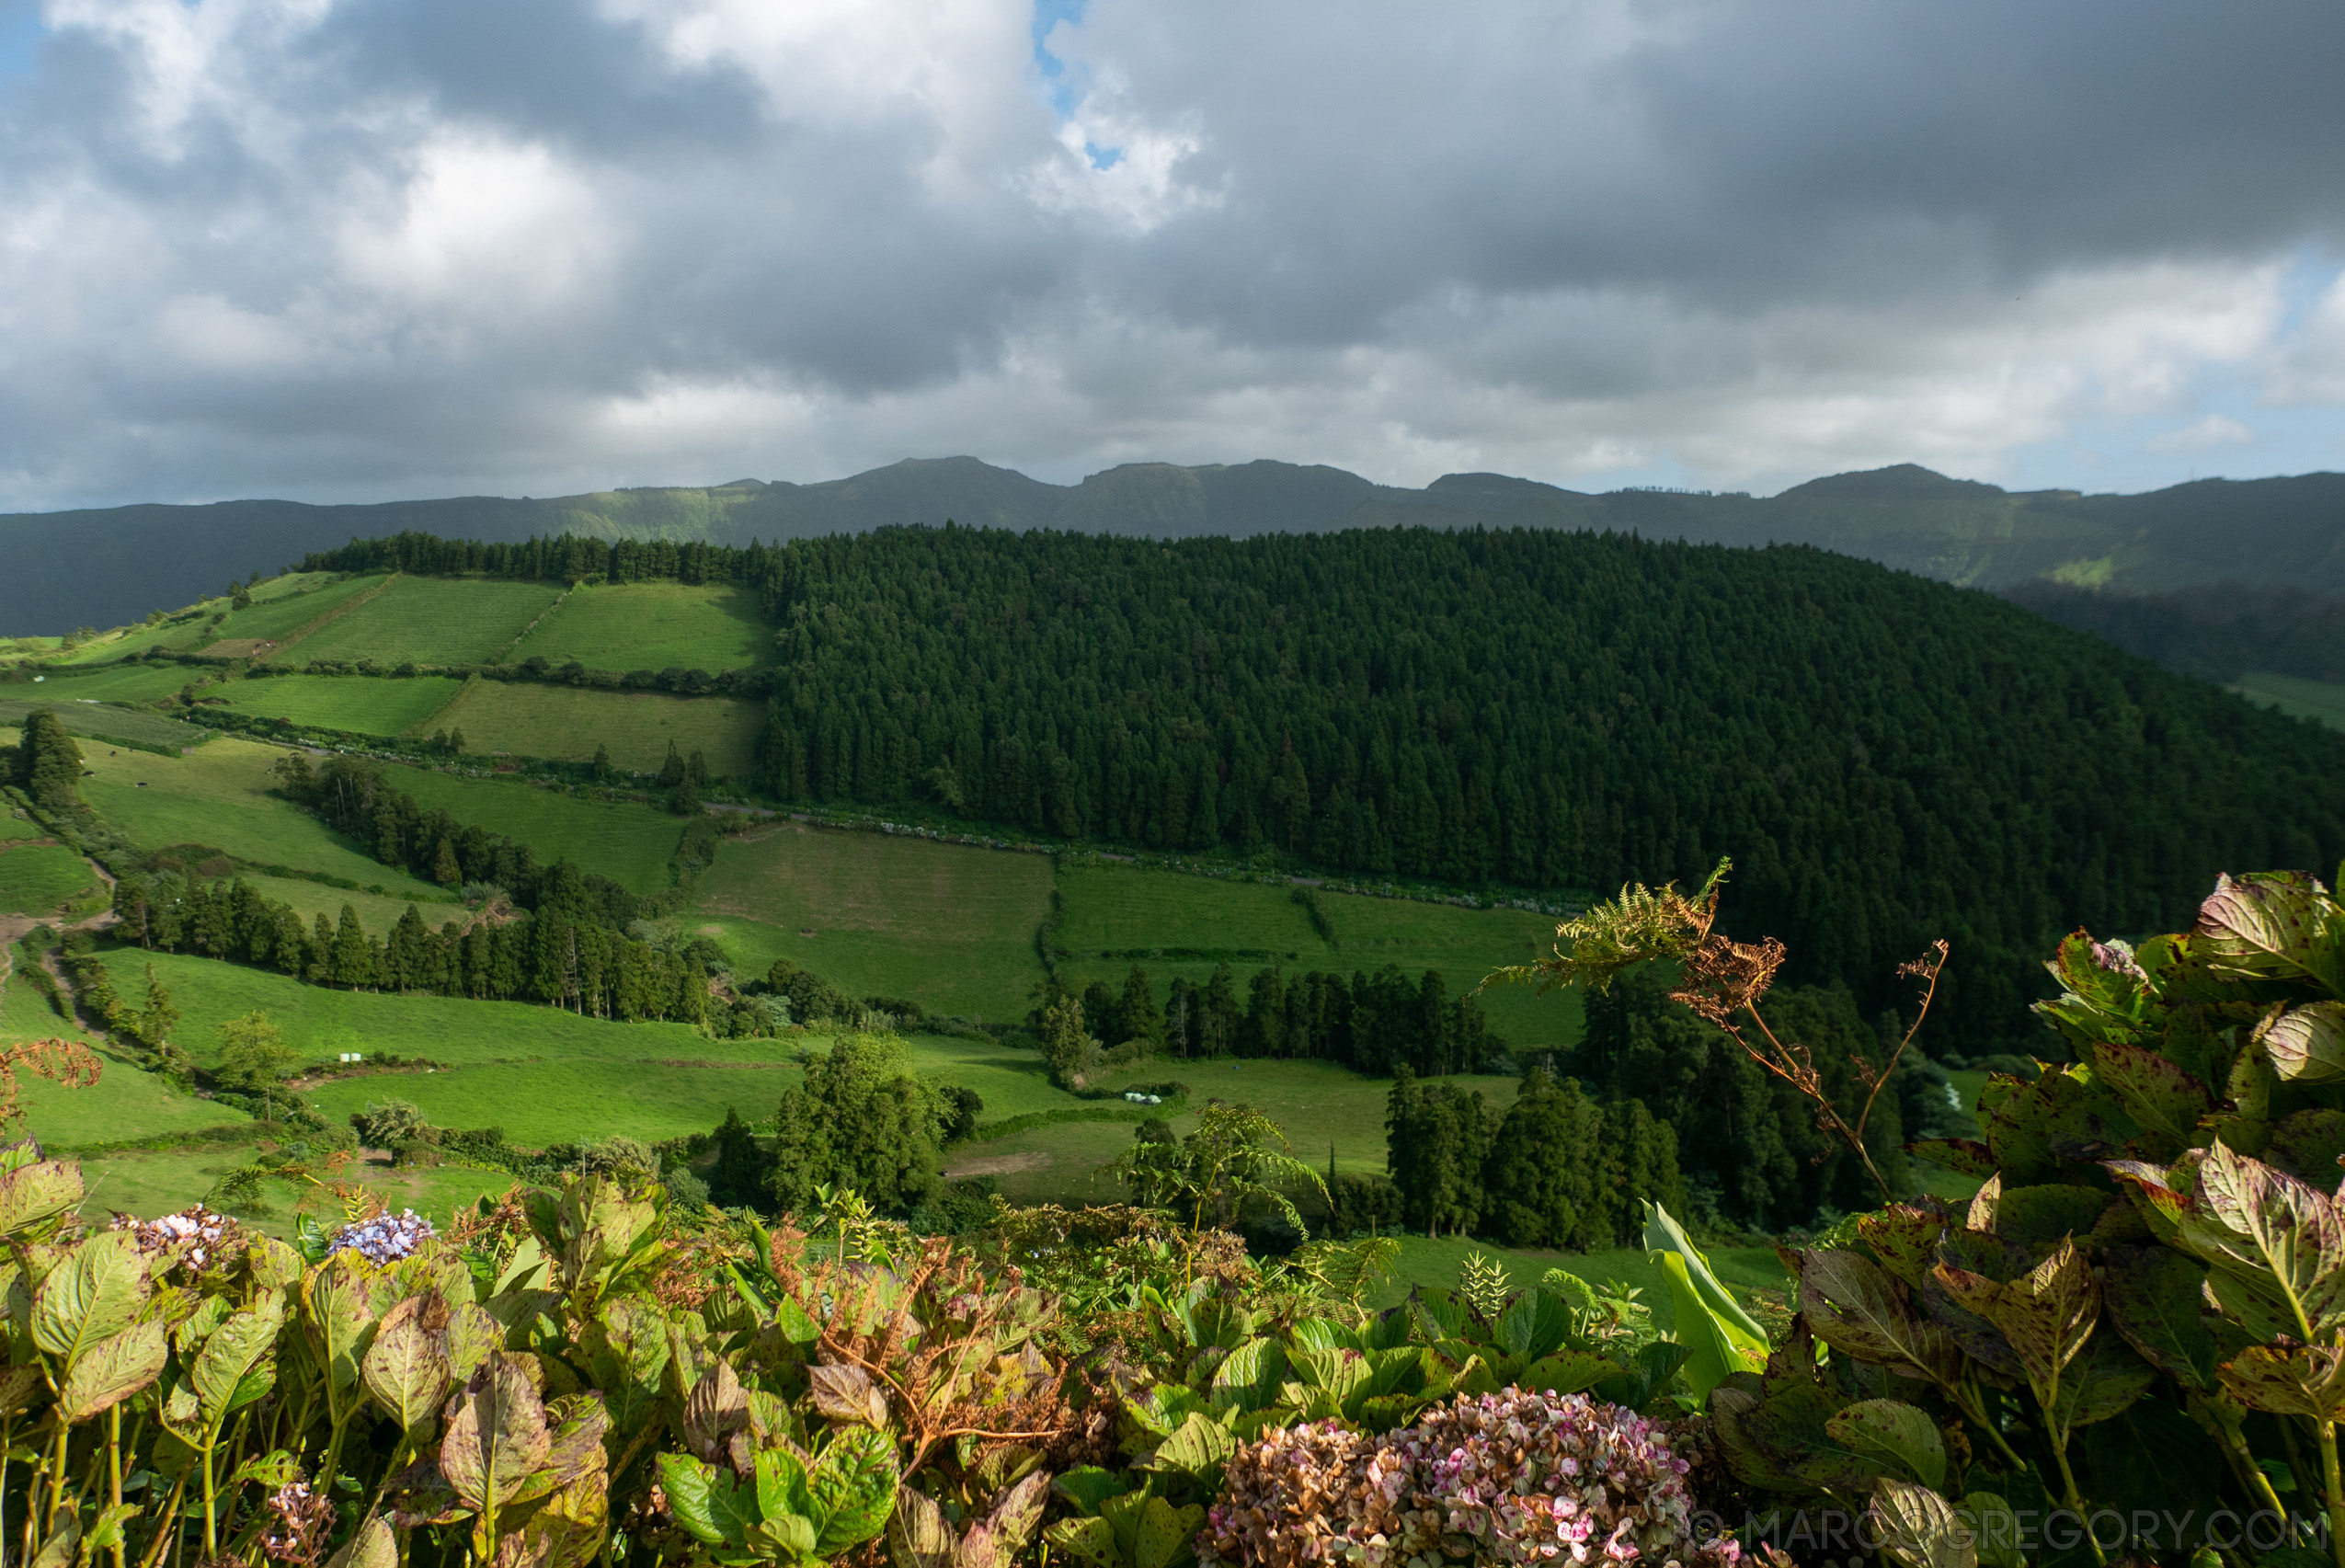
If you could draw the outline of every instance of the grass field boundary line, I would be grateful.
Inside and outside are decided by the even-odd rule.
[[[509,653],[517,648],[524,639],[558,609],[577,590],[578,585],[574,584],[557,594],[555,600],[543,610],[509,642],[505,650]]]
[[[483,682],[486,678],[475,671],[463,679],[458,688],[441,706],[400,733],[400,737],[422,737],[431,732],[428,727],[439,721],[445,721]],[[443,731],[449,727],[445,722],[440,722],[438,727]]]
[[[326,625],[378,597],[402,576],[395,570],[373,587],[339,602],[277,641],[265,658],[255,660],[256,664],[272,663],[281,655]]]

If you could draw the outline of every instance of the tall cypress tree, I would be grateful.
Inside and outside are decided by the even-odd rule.
[[[72,738],[65,731],[53,708],[34,709],[22,725],[12,782],[24,789],[37,806],[45,810],[67,810],[77,803],[78,781],[83,770],[83,758]]]

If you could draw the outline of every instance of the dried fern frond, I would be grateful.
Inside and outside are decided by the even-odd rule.
[[[1681,960],[1697,951],[1709,938],[1716,916],[1719,895],[1732,861],[1722,857],[1698,894],[1688,898],[1673,882],[1656,889],[1639,883],[1626,885],[1617,898],[1599,904],[1558,926],[1552,956],[1493,971],[1482,982],[1535,984],[1541,991],[1581,984],[1601,995],[1619,975],[1641,964],[1662,959]]]

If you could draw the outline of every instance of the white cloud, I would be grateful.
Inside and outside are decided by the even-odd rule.
[[[2163,453],[2204,452],[2225,446],[2252,444],[2254,433],[2238,421],[2221,415],[2210,414],[2187,425],[2157,435],[2145,443],[2147,451]]]
[[[909,456],[967,452],[1061,479],[1129,459],[1329,461],[1398,483],[1477,467],[1587,483],[1649,469],[1722,487],[1770,487],[1833,469],[1913,459],[1985,477],[2081,429],[2122,427],[2143,475],[2168,456],[2261,441],[2254,406],[2345,409],[2345,283],[2338,271],[2345,107],[2319,69],[2345,41],[2345,16],[2322,0],[2279,0],[2252,32],[2185,0],[1933,7],[1914,0],[1822,0],[1790,13],[1750,0],[1484,5],[1094,1],[1047,38],[1065,98],[1041,92],[1027,4],[970,0],[51,0],[34,73],[0,86],[0,507],[269,493],[326,498],[831,475]]]

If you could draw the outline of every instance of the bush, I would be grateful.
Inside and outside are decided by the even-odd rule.
[[[661,1177],[662,1185],[666,1186],[671,1209],[689,1211],[698,1210],[708,1203],[710,1196],[709,1185],[688,1167],[680,1166],[669,1171]]]
[[[1658,1427],[1619,1406],[1510,1388],[1494,1394],[1463,1397],[1428,1411],[1416,1425],[1371,1438],[1333,1422],[1271,1431],[1229,1460],[1223,1497],[1212,1506],[1198,1544],[1202,1562],[1289,1568],[1346,1561],[1374,1568],[1419,1561],[1730,1563],[1738,1558],[1732,1540],[1696,1539],[1687,1463],[1669,1448]]]

